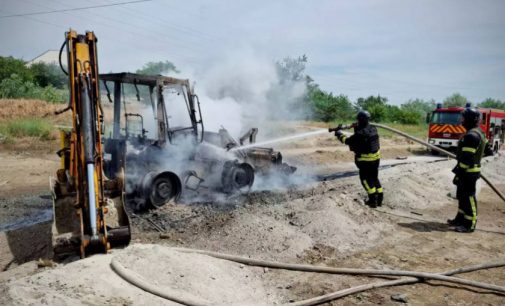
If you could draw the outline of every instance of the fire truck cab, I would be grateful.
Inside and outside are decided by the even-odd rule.
[[[452,151],[456,150],[458,141],[462,135],[467,131],[460,123],[461,113],[465,108],[461,107],[442,108],[440,102],[435,110],[427,115],[427,123],[429,123],[429,129],[428,142],[431,144],[446,150]],[[492,155],[502,148],[505,141],[505,111],[486,108],[477,108],[481,113],[481,122],[478,124],[485,133],[488,140],[488,148],[486,148],[486,155]],[[438,155],[437,151],[432,150],[433,155]],[[468,103],[466,107],[471,107]]]

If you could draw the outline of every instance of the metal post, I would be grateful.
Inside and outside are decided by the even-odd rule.
[[[120,135],[120,129],[121,107],[121,82],[119,81],[115,81],[114,84],[114,116],[113,135],[113,139],[119,139]]]

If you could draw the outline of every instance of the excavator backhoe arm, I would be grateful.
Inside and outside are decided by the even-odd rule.
[[[88,32],[84,35],[79,35],[74,31],[66,32],[65,43],[67,50],[70,98],[69,108],[73,113],[73,124],[71,132],[61,132],[61,148],[59,154],[62,160],[62,168],[57,171],[57,178],[51,180],[54,208],[53,239],[53,249],[56,254],[78,252],[83,259],[87,253],[106,253],[112,244],[128,244],[131,236],[129,219],[124,207],[124,175],[119,175],[115,180],[109,180],[104,176],[103,167],[102,136],[104,132],[103,125],[104,116],[100,101],[99,79],[96,44],[97,40],[93,32]]]

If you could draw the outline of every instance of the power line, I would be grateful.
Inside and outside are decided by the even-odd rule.
[[[210,19],[207,17],[185,10],[175,6],[169,5],[163,2],[164,3],[159,3],[171,9],[180,11],[188,15],[193,16],[200,18],[205,19],[212,23],[212,24],[217,25],[228,28],[233,30],[246,32],[246,34],[251,34],[244,29],[242,29],[230,26],[226,24],[221,23],[217,21]]]
[[[150,32],[172,39],[180,41],[185,43],[190,44],[197,46],[204,47],[204,46],[199,44],[172,36],[150,30],[150,29],[137,26],[130,24],[121,20],[115,19],[110,17],[95,13],[91,13],[95,16],[97,16],[112,21],[132,27],[144,30]],[[199,49],[195,49],[185,46],[178,44],[173,43],[173,44],[182,48],[194,51],[199,51]],[[47,0],[52,2],[70,7],[72,7],[68,5],[57,1],[51,0]],[[26,2],[43,7],[49,8],[47,6],[39,5],[41,4],[32,3],[26,0],[21,0],[25,2]],[[102,25],[112,27],[114,26],[107,25],[102,23]],[[148,38],[156,40],[160,40],[159,39],[148,37]],[[79,16],[74,15],[72,15],[80,18],[84,18]],[[123,30],[116,27],[116,29],[120,30],[124,31]],[[142,36],[142,34],[136,34],[134,35],[138,35]],[[98,22],[94,21],[92,21],[96,23]]]
[[[429,84],[424,84],[411,82],[407,82],[399,80],[392,79],[380,77],[364,76],[361,75],[361,78],[376,79],[408,85],[414,86],[429,87],[446,89],[465,90],[497,90],[495,89],[475,88],[462,87],[452,86],[448,86]],[[328,67],[319,67],[319,69],[327,70],[328,71],[335,72],[336,74],[335,70]],[[345,76],[345,74],[349,74],[360,75],[357,73],[346,72],[348,73],[340,74],[337,76]]]
[[[163,42],[163,41],[160,40],[156,38],[144,35],[130,31],[126,30],[113,26],[103,23],[97,21],[93,21],[93,23],[98,24],[127,33],[138,36],[141,36],[146,38]],[[193,60],[199,60],[195,58],[190,56],[182,55],[174,53],[168,53],[166,54],[171,54],[178,57]],[[183,48],[194,51],[194,49],[189,48],[185,46],[171,42],[168,43],[170,43],[181,48]],[[42,7],[48,8],[48,7],[38,4],[30,2],[26,0],[22,0],[22,1],[35,5]],[[88,20],[87,18],[69,13],[67,13],[68,15],[73,16],[79,18]],[[21,16],[24,18],[27,16]]]
[[[21,17],[28,16],[45,14],[56,13],[72,11],[82,10],[96,8],[114,6],[124,5],[127,4],[145,2],[149,2],[153,0],[138,0],[136,1],[119,3],[103,5],[79,8],[75,8],[62,10],[58,10],[42,12],[33,13],[21,14],[12,15],[4,16],[0,16],[0,18],[17,17]]]
[[[130,8],[124,7],[123,6],[123,11],[117,11],[125,13],[124,10],[128,10],[133,12],[137,14],[126,13],[129,14],[127,15],[134,16],[142,20],[144,20],[158,25],[161,23],[156,23],[149,19],[143,18],[138,16],[138,14],[140,14],[148,17],[154,19],[158,20],[162,22],[161,24],[165,23],[168,24],[175,26],[175,28],[170,26],[164,25],[166,26],[177,31],[182,31],[184,30],[187,34],[202,38],[209,39],[223,40],[222,38],[211,35],[207,33],[183,26],[157,17],[149,14],[139,12]],[[198,35],[194,34],[195,33],[200,34],[202,35]],[[106,0],[104,1],[108,2],[110,1]],[[87,1],[90,2],[90,0]]]
[[[165,52],[161,52],[156,50],[149,49],[144,47],[140,47],[136,45],[122,41],[116,39],[111,37],[106,36],[101,34],[100,36],[112,41],[118,42],[118,43],[134,47],[138,49],[146,50],[150,52],[161,54],[166,56],[167,55],[181,57],[180,55]],[[44,21],[36,19],[32,17],[22,16],[19,17],[23,18],[41,23],[55,27],[63,29],[68,32],[68,27],[63,26]],[[184,58],[180,58],[183,60],[192,62],[198,65],[203,65],[202,63]],[[0,9],[1,12],[10,13],[5,11]]]

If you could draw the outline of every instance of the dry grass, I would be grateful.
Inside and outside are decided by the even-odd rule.
[[[70,112],[65,113],[58,116],[54,115],[54,112],[65,107],[65,105],[59,104],[54,104],[39,100],[13,99],[0,99],[0,121],[7,121],[23,119],[29,119],[44,118],[54,122],[67,122],[71,121],[72,116]]]
[[[55,104],[39,100],[15,99],[0,99],[0,122],[5,121],[9,121],[23,119],[29,119],[44,118],[57,125],[65,125],[70,126],[72,121],[72,112],[69,111],[59,115],[54,115],[55,111],[65,108],[67,106],[63,104]],[[104,112],[105,122],[113,122],[113,105],[106,100],[102,100]]]

